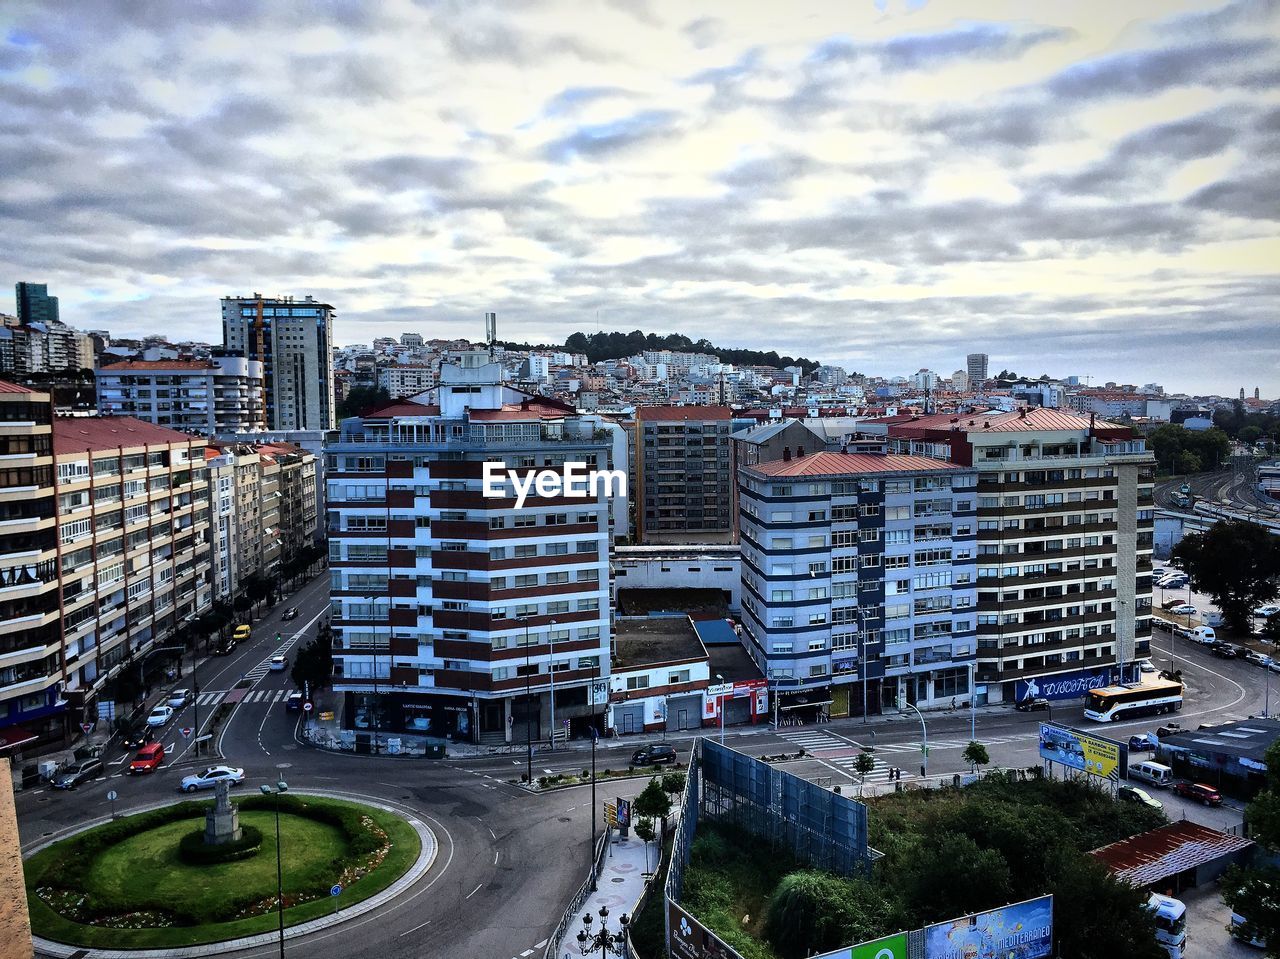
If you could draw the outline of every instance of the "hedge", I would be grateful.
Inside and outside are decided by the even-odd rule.
[[[179,843],[178,856],[185,862],[192,865],[205,865],[236,861],[248,858],[257,853],[261,846],[263,838],[261,831],[252,825],[246,824],[241,826],[242,835],[239,840],[215,845],[205,843],[205,832],[203,828],[198,829],[183,836]]]

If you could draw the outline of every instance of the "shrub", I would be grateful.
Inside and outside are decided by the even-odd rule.
[[[684,790],[686,782],[686,774],[678,772],[670,772],[663,775],[660,782],[662,790],[666,793],[671,794],[675,794],[680,793]]]
[[[245,824],[241,827],[242,835],[240,839],[233,842],[216,845],[209,845],[204,842],[204,829],[198,829],[183,836],[179,844],[179,857],[185,862],[192,865],[204,865],[236,861],[249,858],[259,851],[263,839],[261,831],[252,825]]]
[[[549,777],[544,775],[538,777],[537,781],[540,788],[546,788],[549,782]]]

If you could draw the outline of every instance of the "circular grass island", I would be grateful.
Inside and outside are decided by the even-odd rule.
[[[184,802],[115,820],[54,843],[31,856],[24,864],[32,930],[35,936],[73,945],[122,949],[168,948],[217,942],[274,931],[278,927],[275,796],[254,795],[237,800],[240,824],[258,843],[243,844],[232,861],[200,862],[181,850],[183,838],[203,829],[209,802]],[[281,848],[286,927],[349,907],[383,890],[411,868],[423,850],[419,835],[408,822],[388,811],[355,802],[290,793],[279,797]],[[342,885],[340,896],[330,895],[334,885]]]

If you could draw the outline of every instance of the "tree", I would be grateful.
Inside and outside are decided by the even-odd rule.
[[[328,688],[331,684],[333,675],[332,630],[326,626],[321,629],[317,637],[299,650],[295,655],[290,675],[293,682],[298,689],[302,689],[308,682],[312,691]]]
[[[657,834],[655,826],[654,820],[648,817],[642,817],[637,820],[634,827],[636,836],[645,843],[646,865],[646,872],[649,871],[649,843],[655,839]]]
[[[1274,643],[1280,643],[1280,614],[1273,614],[1265,620],[1261,632],[1262,636]]]
[[[672,805],[672,799],[663,791],[658,777],[653,777],[633,803],[633,808],[637,818],[666,819],[670,812]]]
[[[990,758],[987,749],[982,743],[975,741],[970,741],[966,747],[962,755],[962,759],[970,764],[973,771],[976,772],[977,767],[989,764]]]
[[[1280,886],[1280,869],[1266,861],[1280,851],[1280,741],[1269,746],[1264,757],[1267,769],[1265,786],[1246,807],[1245,817],[1252,838],[1270,855],[1254,860],[1259,864],[1228,871],[1223,880],[1223,896],[1228,905],[1245,919],[1243,934],[1269,942],[1268,955],[1274,957],[1280,952],[1280,898],[1276,897],[1274,890]]]
[[[350,389],[339,405],[337,416],[339,420],[350,417],[359,416],[370,410],[376,409],[387,404],[392,400],[388,391],[382,387],[368,386],[357,386]]]
[[[661,787],[666,794],[674,795],[683,792],[686,782],[686,775],[682,772],[674,771],[664,774],[661,778]]]
[[[866,777],[874,768],[874,758],[869,752],[862,752],[855,758],[853,766],[854,770],[859,774],[859,796],[862,796],[865,783]]]
[[[896,904],[886,896],[885,890],[863,879],[847,879],[816,870],[800,870],[789,874],[781,881],[768,904],[763,933],[778,955],[788,959],[797,959],[877,937],[895,928],[901,928]]]
[[[1280,587],[1280,539],[1263,527],[1244,521],[1219,521],[1202,534],[1188,534],[1174,547],[1171,558],[1188,574],[1193,588],[1210,595],[1223,614],[1229,628],[1238,634],[1249,635],[1252,628],[1251,609],[1275,598]]]

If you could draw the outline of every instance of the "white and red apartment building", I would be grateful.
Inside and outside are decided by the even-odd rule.
[[[509,479],[498,497],[485,496],[486,462],[517,474],[563,474],[567,462],[601,470],[626,468],[626,437],[615,423],[506,386],[501,366],[479,350],[441,369],[440,384],[430,392],[343,422],[338,439],[327,447],[327,496],[336,691],[344,693],[344,725],[357,731],[397,731],[486,742],[503,742],[605,728],[610,643],[609,549],[613,536],[625,534],[627,509],[624,497],[529,494],[521,509]]]

